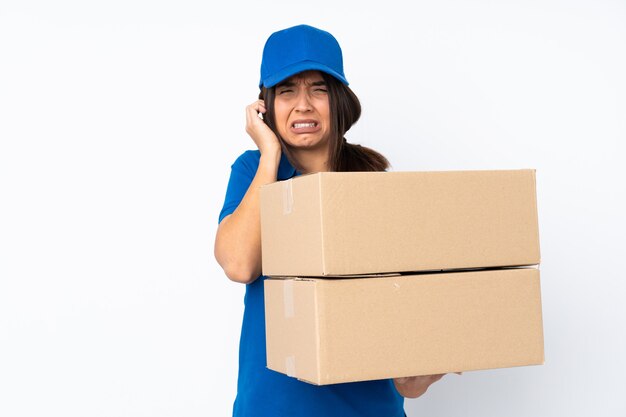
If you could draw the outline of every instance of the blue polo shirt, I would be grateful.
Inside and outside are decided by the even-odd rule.
[[[388,379],[373,381],[315,386],[266,368],[265,316],[264,305],[264,275],[247,285],[244,300],[244,311],[240,342],[237,396],[234,403],[233,417],[404,417],[404,399],[396,390],[392,380]],[[234,211],[240,203],[255,175],[260,161],[260,151],[245,151],[233,164],[223,208],[219,216],[219,221]],[[299,174],[283,155],[278,170],[278,180],[284,180]]]

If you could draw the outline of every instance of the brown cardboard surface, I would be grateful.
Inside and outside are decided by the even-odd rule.
[[[317,385],[398,377],[542,364],[544,359],[539,270],[534,267],[478,271],[338,279],[310,278],[268,278],[265,282],[267,361],[268,368]]]
[[[538,227],[534,170],[502,170],[498,171],[382,172],[327,172],[307,175],[261,187],[262,268],[265,276],[327,276],[510,266],[535,265],[540,263]]]

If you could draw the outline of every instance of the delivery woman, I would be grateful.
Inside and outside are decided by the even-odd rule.
[[[300,25],[275,32],[267,39],[262,57],[259,99],[246,107],[246,130],[258,149],[245,152],[233,163],[215,243],[215,257],[230,280],[246,284],[245,305],[240,343],[238,387],[233,413],[234,417],[322,417],[402,417],[404,397],[416,397],[424,393],[431,384],[443,376],[439,375],[317,386],[306,383],[266,368],[263,277],[261,273],[261,244],[259,188],[263,185],[302,174],[326,171],[385,171],[389,165],[385,157],[369,148],[347,143],[343,135],[359,119],[361,110],[359,100],[349,87],[343,69],[342,52],[336,39],[328,32],[306,25]]]

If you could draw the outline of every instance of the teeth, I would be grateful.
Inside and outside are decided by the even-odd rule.
[[[315,127],[316,124],[314,123],[295,123],[294,126],[294,128],[300,128]]]

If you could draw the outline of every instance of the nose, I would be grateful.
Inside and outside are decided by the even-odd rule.
[[[298,111],[303,112],[307,112],[313,109],[312,108],[312,107],[309,95],[307,91],[300,91],[297,98],[295,109]]]

